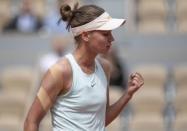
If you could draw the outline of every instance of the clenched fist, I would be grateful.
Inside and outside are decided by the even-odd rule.
[[[131,96],[144,84],[144,80],[142,76],[140,75],[142,74],[137,73],[133,73],[132,75],[131,73],[128,84],[127,94]]]

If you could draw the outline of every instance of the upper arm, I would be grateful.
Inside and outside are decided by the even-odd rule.
[[[57,97],[63,90],[65,85],[64,81],[64,77],[66,77],[65,69],[61,67],[65,67],[65,65],[56,63],[56,64],[51,67],[44,76],[41,82],[39,90],[31,107],[27,116],[27,121],[35,122],[35,123],[39,124],[39,123],[44,116],[47,112],[52,106],[55,101],[56,101]]]
[[[103,68],[106,76],[107,78],[108,83],[107,87],[108,85],[107,90],[107,106],[106,104],[107,108],[108,108],[110,104],[109,97],[109,90],[110,76],[111,69],[110,62],[109,61],[103,58],[100,58],[99,60],[102,65]]]

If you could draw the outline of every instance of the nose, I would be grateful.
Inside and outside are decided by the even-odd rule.
[[[115,40],[112,34],[112,32],[110,32],[109,38],[109,42],[113,42]]]

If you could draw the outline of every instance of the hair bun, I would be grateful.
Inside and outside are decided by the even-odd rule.
[[[64,21],[68,21],[72,18],[73,14],[73,11],[72,11],[70,6],[66,4],[64,6],[63,4],[60,8],[61,19]]]

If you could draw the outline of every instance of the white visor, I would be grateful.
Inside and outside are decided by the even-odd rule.
[[[110,17],[110,15],[106,12],[105,12],[98,17],[92,21],[83,25],[77,27],[71,28],[71,31],[74,36],[77,36],[84,32],[96,30],[113,30],[123,25],[126,21],[125,19],[118,19]]]

